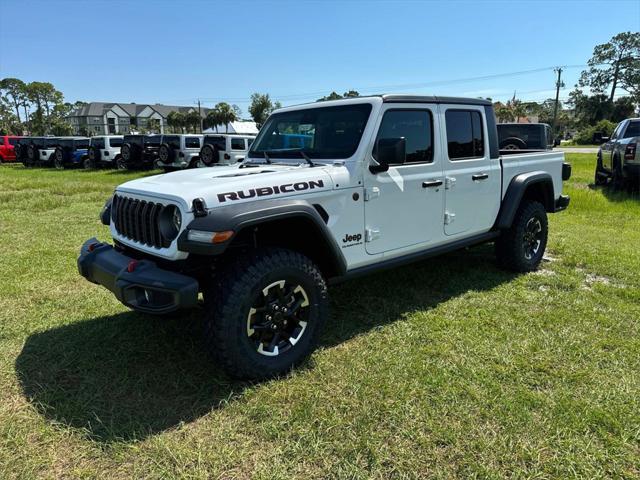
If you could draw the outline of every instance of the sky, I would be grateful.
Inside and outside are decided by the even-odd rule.
[[[207,108],[222,100],[238,105],[247,119],[250,94],[255,92],[268,93],[284,105],[310,102],[335,90],[340,93],[354,88],[362,94],[389,93],[411,93],[434,95],[480,96],[505,101],[515,94],[522,100],[540,101],[555,95],[555,67],[564,66],[563,79],[566,85],[559,96],[566,99],[596,46],[622,31],[640,31],[640,0],[600,1],[272,1],[120,1],[0,0],[0,77],[16,77],[26,81],[47,81],[63,92],[66,101],[102,101],[194,105],[199,97]]]

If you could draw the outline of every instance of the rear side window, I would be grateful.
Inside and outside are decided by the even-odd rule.
[[[480,112],[473,110],[447,110],[445,115],[448,146],[448,155],[451,160],[482,157],[484,156],[484,136],[482,126],[482,118]]]
[[[630,122],[626,130],[623,138],[629,138],[633,137],[640,136],[640,121],[632,121],[634,122]]]
[[[200,138],[196,137],[185,137],[185,148],[200,148]]]
[[[205,137],[204,140],[204,144],[213,145],[217,146],[219,149],[224,150],[226,149],[225,141],[225,137],[214,136],[212,137]]]
[[[433,161],[433,133],[431,112],[427,110],[388,110],[384,115],[377,135],[376,142],[381,138],[405,138],[406,146],[406,150],[405,163],[429,163]],[[376,156],[375,148],[372,156]]]
[[[178,136],[164,136],[163,139],[163,143],[167,143],[172,149],[179,149],[180,147],[180,140]]]
[[[234,150],[245,150],[245,140],[242,138],[231,138],[231,149]]]
[[[9,138],[8,140],[10,145],[14,145],[18,144],[19,140],[20,139],[14,138]]]
[[[110,137],[109,142],[111,148],[116,148],[121,147],[123,143],[123,139],[121,138],[111,138]]]
[[[78,149],[87,149],[89,146],[89,139],[84,139],[80,140],[76,140],[75,143],[75,148]]]

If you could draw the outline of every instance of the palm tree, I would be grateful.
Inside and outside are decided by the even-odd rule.
[[[217,111],[218,124],[224,124],[226,133],[228,133],[228,127],[229,123],[236,121],[238,117],[237,109],[235,109],[229,104],[225,102],[220,102],[214,107],[214,111]]]

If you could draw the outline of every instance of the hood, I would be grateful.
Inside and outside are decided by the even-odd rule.
[[[261,198],[270,199],[321,191],[333,189],[333,180],[328,172],[333,166],[283,165],[255,165],[249,166],[238,164],[238,165],[191,169],[142,178],[127,182],[117,187],[116,192],[133,194],[137,196],[165,199],[181,203],[185,210],[190,210],[194,199],[203,198],[208,208],[257,200]]]

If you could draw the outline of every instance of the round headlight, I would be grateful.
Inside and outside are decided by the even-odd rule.
[[[180,230],[182,218],[180,210],[175,206],[171,205],[164,208],[161,213],[159,219],[159,226],[163,237],[168,240],[172,240],[176,238]]]

